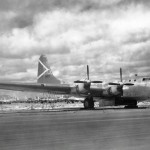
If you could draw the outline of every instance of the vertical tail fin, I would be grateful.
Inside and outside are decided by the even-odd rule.
[[[59,80],[53,75],[51,70],[50,69],[47,58],[45,55],[41,55],[38,62],[38,69],[37,82],[40,83],[45,83],[49,84],[47,83],[54,84],[61,84],[60,80]]]

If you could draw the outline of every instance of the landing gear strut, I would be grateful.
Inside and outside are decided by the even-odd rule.
[[[94,97],[90,96],[86,98],[85,97],[84,104],[84,108],[87,109],[93,109],[94,107],[94,103],[93,98]]]

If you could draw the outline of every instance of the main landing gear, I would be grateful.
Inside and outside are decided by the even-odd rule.
[[[87,109],[94,109],[94,104],[93,97],[91,96],[87,96],[89,97],[85,98],[84,103],[84,108]]]

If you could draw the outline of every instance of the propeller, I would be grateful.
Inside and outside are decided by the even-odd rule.
[[[102,81],[90,81],[89,74],[89,66],[87,64],[87,80],[81,81],[82,80],[77,80],[73,82],[75,83],[102,83]]]
[[[123,85],[130,86],[135,85],[132,83],[123,83],[122,72],[122,68],[120,68],[120,83],[109,82],[108,84],[111,85],[118,85],[125,86]]]
[[[89,82],[87,80],[83,81],[79,80],[75,80],[77,81],[74,81],[74,83],[86,83]],[[104,83],[101,81],[89,81],[91,83]]]
[[[128,86],[132,86],[135,84],[131,83],[123,83],[122,72],[122,68],[120,68],[120,82],[118,83],[110,82],[107,84],[112,85],[117,85],[116,90],[116,92],[119,92],[122,97],[123,95],[123,87],[124,85]]]
[[[110,82],[107,84],[112,85],[122,85],[131,86],[135,84],[131,83],[116,83]]]

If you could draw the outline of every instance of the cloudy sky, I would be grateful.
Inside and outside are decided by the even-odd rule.
[[[54,75],[63,80],[70,82],[81,78],[82,72],[85,72],[85,65],[89,63],[90,69],[90,73],[91,79],[108,79],[117,78],[119,75],[119,68],[122,67],[123,69],[124,76],[130,76],[136,73],[140,75],[150,75],[150,0],[22,0],[0,0],[0,79],[2,81],[12,81],[35,82],[37,77],[37,62],[40,54],[44,54],[47,55],[52,70]]]

